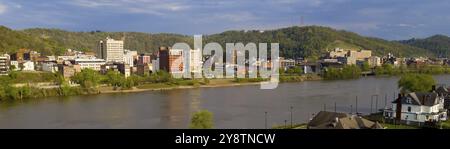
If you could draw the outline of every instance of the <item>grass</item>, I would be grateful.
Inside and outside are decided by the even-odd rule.
[[[295,124],[291,127],[290,128],[290,124],[284,125],[276,125],[271,128],[274,129],[305,129],[307,128],[307,124],[303,123],[301,124]]]
[[[420,128],[416,126],[404,125],[397,125],[385,123],[382,123],[384,124],[380,124],[387,129],[420,129]]]
[[[175,87],[176,85],[165,83],[150,83],[152,84],[148,83],[150,84],[145,84],[137,86],[138,89],[155,89],[164,88],[168,88]]]
[[[0,76],[0,79],[8,79],[12,82],[10,83],[29,83],[48,82],[54,82],[57,77],[56,77],[57,75],[53,73],[47,72],[38,71],[32,72],[25,72],[17,71],[12,73],[13,75]]]
[[[450,120],[448,120],[441,123],[443,129],[450,129]]]

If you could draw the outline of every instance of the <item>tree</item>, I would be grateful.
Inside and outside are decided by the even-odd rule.
[[[434,78],[430,75],[422,74],[406,74],[405,76],[404,74],[398,82],[398,86],[401,90],[403,92],[425,92],[429,91],[432,87],[432,86],[436,84],[436,82]]]
[[[300,68],[302,67],[295,67],[294,70],[295,75],[296,74],[300,74],[305,73],[302,71],[304,70]]]
[[[15,65],[11,65],[10,67],[10,71],[11,70],[13,71],[17,69]]]
[[[85,89],[89,89],[96,88],[100,80],[100,75],[97,71],[90,69],[84,69],[80,72],[75,74],[71,79],[76,83],[80,84],[81,87]]]
[[[192,117],[191,119],[191,123],[189,127],[189,128],[194,129],[208,129],[213,128],[213,114],[210,112],[206,110],[200,110],[202,111],[195,112]]]
[[[370,71],[370,66],[368,62],[366,61],[365,60],[361,66],[361,70],[364,71]]]
[[[106,76],[107,80],[106,80],[108,84],[115,88],[118,87],[120,87],[124,81],[124,76],[122,76],[119,72],[110,70],[110,71],[107,72]]]

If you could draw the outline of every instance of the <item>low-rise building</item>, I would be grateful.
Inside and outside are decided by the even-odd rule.
[[[76,59],[74,60],[75,64],[80,65],[81,70],[82,69],[86,69],[87,68],[92,69],[98,71],[102,70],[101,69],[101,65],[103,65],[107,62],[103,59]]]
[[[58,64],[58,72],[63,75],[64,78],[69,78],[75,75],[75,73],[80,72],[81,72],[81,69],[79,65],[73,65],[69,63],[66,63],[62,64]]]
[[[150,69],[147,64],[138,64],[137,67],[137,71],[136,73],[141,76],[142,76],[150,74],[151,70],[150,72]]]
[[[352,57],[356,59],[357,60],[364,60],[369,58],[373,55],[372,54],[371,50],[366,50],[354,51],[352,50],[348,52],[348,56],[346,57]]]
[[[9,71],[9,58],[6,56],[0,56],[0,75],[7,75]]]
[[[10,66],[11,70],[20,70],[19,63],[18,61],[10,61]]]
[[[77,57],[73,55],[74,56],[57,56],[57,60],[69,61],[70,60],[75,60]]]
[[[131,72],[130,65],[123,63],[118,63],[117,66],[118,69],[121,74],[125,74],[124,75],[126,78],[130,76],[131,74]]]
[[[335,50],[329,52],[328,55],[329,58],[346,57],[347,53],[347,50],[342,49],[338,48],[333,49]]]
[[[382,65],[381,58],[377,56],[372,56],[368,58],[368,62],[369,66],[373,68],[373,67],[377,67]]]
[[[26,61],[22,63],[22,69],[20,70],[25,71],[35,71],[35,67],[34,62],[30,61]]]
[[[348,65],[356,65],[357,61],[358,60],[354,57],[338,57],[337,60],[343,64]]]
[[[286,70],[291,67],[294,67],[296,63],[297,62],[293,59],[285,59],[282,57],[280,57],[280,62],[279,60],[280,64],[279,63],[280,68],[281,68],[285,70]]]
[[[142,54],[140,55],[139,55],[138,59],[138,63],[141,64],[146,64],[151,63],[151,56],[143,54]]]
[[[58,67],[57,63],[53,62],[45,62],[41,64],[42,66],[42,71],[51,72],[53,73],[58,72]]]

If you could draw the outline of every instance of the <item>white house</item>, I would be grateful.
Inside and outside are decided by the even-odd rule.
[[[405,95],[399,95],[399,98],[394,101],[391,108],[384,110],[384,116],[389,119],[396,119],[407,124],[411,123],[409,122],[421,123],[429,121],[434,122],[447,120],[447,113],[444,107],[444,97],[435,92],[427,93],[417,93],[413,92]]]
[[[10,61],[10,66],[14,66],[14,69],[11,70],[19,70],[20,69],[19,64],[19,62],[17,61]]]
[[[30,61],[27,61],[21,64],[23,65],[22,71],[35,71],[35,69],[34,62]]]

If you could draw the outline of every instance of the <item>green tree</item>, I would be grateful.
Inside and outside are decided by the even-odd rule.
[[[90,89],[97,88],[98,85],[101,78],[100,74],[96,71],[91,69],[84,69],[80,72],[75,74],[71,79],[76,83],[80,84],[81,87],[85,89]]]
[[[14,70],[13,71],[17,69],[15,65],[11,65],[10,68],[10,70]]]
[[[370,66],[368,62],[366,61],[365,60],[361,66],[361,70],[364,71],[370,71]]]
[[[401,91],[405,93],[408,92],[425,92],[430,91],[430,90],[434,84],[435,86],[436,82],[435,80],[431,75],[421,74],[404,74],[398,82],[398,86],[401,90]]]
[[[192,117],[191,120],[191,122],[189,128],[194,129],[208,129],[213,128],[213,114],[210,112],[206,110],[200,110],[202,111],[195,112]]]
[[[125,77],[121,74],[120,73],[120,72],[110,70],[110,71],[107,72],[106,77],[107,80],[106,81],[109,85],[115,88],[119,87],[123,84]]]

